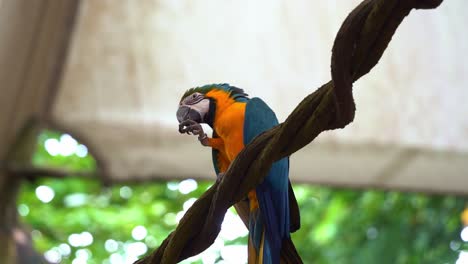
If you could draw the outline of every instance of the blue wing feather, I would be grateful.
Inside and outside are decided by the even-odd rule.
[[[279,263],[279,256],[283,239],[289,237],[290,229],[289,220],[288,189],[289,158],[283,158],[273,164],[268,174],[263,182],[257,186],[256,191],[260,209],[260,217],[256,217],[256,222],[261,220],[262,224],[256,224],[251,227],[255,229],[265,225],[265,240],[264,263]],[[253,98],[247,102],[245,113],[244,128],[244,145],[250,143],[256,136],[269,129],[277,125],[278,121],[273,111],[259,98]],[[260,239],[258,230],[251,230],[255,246]]]

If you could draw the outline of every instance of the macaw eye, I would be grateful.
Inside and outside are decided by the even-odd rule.
[[[187,97],[184,101],[185,103],[189,105],[193,105],[199,102],[204,98],[202,94],[198,93],[195,93]]]

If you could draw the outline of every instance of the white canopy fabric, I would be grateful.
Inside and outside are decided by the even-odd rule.
[[[30,166],[29,162],[36,145],[37,121],[48,119],[47,114],[54,102],[54,94],[58,86],[66,55],[77,7],[77,1],[40,1],[18,0],[0,0],[0,131],[0,254],[2,263],[43,263],[41,256],[33,250],[30,233],[19,221],[16,199],[25,178],[20,174],[12,171],[12,168],[25,167]]]
[[[86,144],[97,158],[105,180],[113,182],[156,179],[195,178],[214,179],[210,150],[199,145],[196,138],[178,134],[175,113],[179,98],[186,89],[210,83],[228,83],[245,89],[248,94],[263,98],[276,112],[280,120],[284,120],[302,98],[330,79],[330,52],[336,32],[346,16],[360,1],[354,0],[304,1],[261,0],[219,1],[211,0],[189,1],[129,1],[123,2],[82,0],[60,85],[51,107],[50,118],[55,126],[70,133]],[[343,130],[322,133],[316,141],[292,156],[291,177],[293,181],[361,188],[379,188],[447,193],[468,194],[468,65],[468,37],[463,33],[468,20],[463,11],[468,11],[468,2],[461,0],[450,0],[434,10],[414,11],[401,25],[379,63],[371,72],[356,83],[354,90],[357,108],[355,121]]]
[[[63,64],[73,27],[73,23],[77,8],[77,1],[39,1],[17,0],[0,0],[0,113],[0,166],[5,160],[8,152],[20,136],[21,132],[30,120],[46,119],[54,100],[55,89],[58,85],[63,68]],[[0,176],[4,172],[0,171]]]

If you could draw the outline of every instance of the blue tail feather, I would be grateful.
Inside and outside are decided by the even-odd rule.
[[[273,264],[279,263],[282,243],[284,238],[289,238],[290,234],[290,224],[288,191],[289,185],[288,177],[289,171],[289,158],[283,158],[273,164],[268,174],[263,182],[256,187],[256,194],[259,205],[259,212],[260,216],[251,213],[251,217],[250,221],[255,221],[255,225],[249,226],[249,230],[251,234],[251,238],[255,245],[259,245],[262,233],[257,228],[262,228],[261,231],[265,230],[264,249],[263,253],[264,259],[264,263]],[[259,134],[273,127],[278,124],[278,120],[272,110],[259,98],[252,98],[247,103],[245,112],[244,129],[244,144],[246,145]],[[255,246],[258,252],[259,247]],[[262,222],[259,226],[258,221]]]

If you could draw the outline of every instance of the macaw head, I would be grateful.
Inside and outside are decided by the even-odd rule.
[[[179,123],[189,119],[198,123],[206,123],[212,126],[217,111],[236,101],[247,101],[248,99],[247,94],[242,89],[225,84],[211,84],[203,86],[192,88],[185,92],[180,101],[176,116]]]

